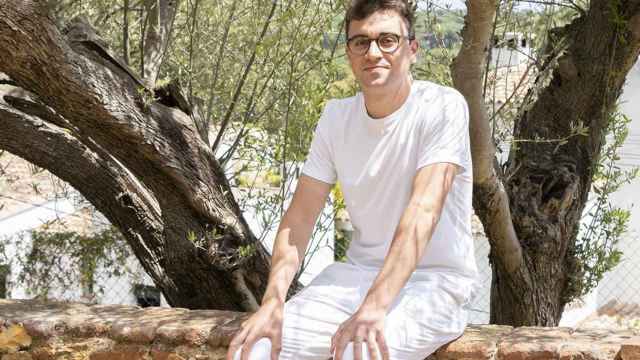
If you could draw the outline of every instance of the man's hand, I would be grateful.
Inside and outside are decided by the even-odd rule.
[[[389,360],[389,352],[384,335],[384,323],[386,315],[386,310],[368,306],[363,304],[351,317],[341,324],[331,340],[331,348],[330,352],[334,355],[334,360],[343,360],[343,354],[346,346],[349,342],[353,342],[354,356],[354,360],[362,360],[362,342],[366,342],[368,349],[370,360]],[[382,359],[379,358],[376,349],[376,344],[382,356]]]
[[[242,323],[242,329],[234,336],[229,345],[226,360],[234,360],[234,356],[237,349],[241,347],[241,360],[248,360],[249,356],[254,344],[260,339],[265,337],[270,339],[271,343],[271,360],[277,360],[281,349],[284,305],[280,302],[274,300],[264,304],[250,317]]]

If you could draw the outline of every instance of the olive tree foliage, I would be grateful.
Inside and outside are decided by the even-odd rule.
[[[54,173],[80,191],[121,233],[148,274],[173,306],[246,310],[256,309],[265,287],[269,268],[268,254],[243,217],[244,200],[259,197],[258,205],[282,216],[283,202],[290,191],[291,166],[303,159],[330,82],[339,72],[330,62],[336,56],[335,43],[323,47],[322,32],[344,8],[332,2],[281,1],[128,1],[69,1],[30,2],[10,1],[1,3],[0,69],[6,76],[0,119],[6,126],[0,146]],[[257,172],[249,166],[265,167],[279,192],[252,193],[252,179],[247,185],[248,196],[235,196],[230,186]],[[81,243],[71,235],[68,242]],[[295,282],[292,293],[300,287]]]
[[[82,234],[75,232],[38,230],[20,234],[16,254],[5,264],[12,265],[20,269],[13,282],[19,283],[26,288],[28,295],[44,299],[50,298],[75,300],[79,296],[88,301],[93,301],[97,297],[115,289],[105,289],[104,282],[96,281],[97,276],[103,279],[121,276],[126,274],[140,280],[142,274],[136,274],[127,260],[131,255],[129,248],[115,228],[110,227],[91,234]],[[26,240],[26,234],[31,238]]]

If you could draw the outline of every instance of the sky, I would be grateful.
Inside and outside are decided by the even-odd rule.
[[[448,5],[453,9],[464,9],[466,8],[464,0],[431,0],[431,2],[444,7]],[[536,9],[534,8],[539,8],[543,5],[539,5],[528,3],[520,3],[515,6],[521,9],[531,8]],[[418,2],[419,7],[427,1],[422,0]]]
[[[465,8],[465,4],[464,0],[432,0],[432,2],[439,5],[444,6],[450,5],[452,9],[463,9]]]

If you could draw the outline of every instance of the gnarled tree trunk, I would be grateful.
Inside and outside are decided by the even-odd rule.
[[[122,232],[141,264],[174,307],[255,310],[265,290],[270,265],[268,253],[251,232],[236,202],[223,172],[210,148],[200,135],[194,121],[198,116],[174,84],[160,89],[150,89],[161,61],[158,55],[168,38],[155,20],[149,22],[163,35],[155,39],[153,61],[146,63],[151,79],[141,80],[120,60],[111,55],[102,41],[85,21],[77,19],[61,32],[49,18],[44,1],[8,0],[0,3],[0,71],[11,79],[6,82],[13,85],[0,102],[0,147],[50,171],[76,188]],[[173,17],[175,1],[146,1],[155,4],[159,19]],[[254,249],[242,257],[239,247]]]
[[[620,93],[626,76],[640,54],[640,0],[616,1],[593,0],[588,10],[566,27],[554,30],[555,34],[562,37],[567,45],[559,54],[546,54],[558,59],[549,62],[551,79],[525,107],[515,122],[514,139],[547,139],[570,138],[567,144],[540,141],[526,142],[511,151],[505,173],[498,168],[482,96],[482,77],[495,9],[495,1],[467,1],[468,13],[463,31],[464,45],[453,66],[454,84],[466,97],[470,106],[472,147],[474,167],[474,208],[483,223],[491,245],[490,260],[493,270],[491,298],[491,322],[496,324],[554,326],[558,323],[567,300],[575,296],[577,290],[572,284],[572,278],[581,276],[576,265],[576,240],[582,212],[591,186],[594,168],[599,158],[609,115]],[[572,136],[572,125],[582,121],[589,129],[589,136]]]

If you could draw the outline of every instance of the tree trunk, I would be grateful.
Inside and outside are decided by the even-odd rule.
[[[576,296],[580,289],[576,280],[582,277],[575,258],[576,243],[581,217],[591,186],[595,164],[599,159],[610,114],[621,92],[626,76],[640,54],[640,1],[592,1],[590,8],[584,15],[556,33],[568,40],[568,47],[558,59],[549,84],[538,96],[535,104],[516,121],[514,131],[515,139],[553,139],[569,137],[567,144],[526,142],[510,154],[506,186],[511,205],[513,223],[524,250],[524,265],[514,274],[504,272],[499,258],[495,263],[491,302],[493,309],[491,319],[493,323],[557,325],[567,300]],[[589,129],[589,136],[573,136],[571,125],[582,121]]]
[[[554,29],[553,34],[564,39],[566,46],[548,55],[556,61],[547,61],[536,82],[539,88],[530,91],[520,117],[515,120],[514,139],[524,141],[511,151],[505,174],[501,172],[493,155],[493,142],[486,132],[489,126],[479,85],[484,65],[482,60],[488,50],[490,26],[485,24],[496,8],[492,1],[467,1],[468,12],[463,33],[465,42],[453,68],[455,86],[466,96],[470,106],[472,147],[474,166],[474,208],[484,225],[491,247],[490,258],[493,274],[491,293],[491,323],[519,326],[524,325],[557,326],[566,303],[580,292],[581,272],[576,255],[576,241],[581,217],[591,186],[594,167],[598,162],[610,113],[620,93],[626,76],[640,54],[640,1],[634,0],[616,2],[593,0],[588,10],[563,29]],[[581,122],[590,128],[588,136],[574,136],[571,125]],[[568,138],[567,144],[548,139]],[[543,79],[546,73],[551,79]]]
[[[270,264],[268,253],[251,232],[236,202],[223,172],[210,148],[202,139],[195,124],[193,109],[173,84],[153,91],[121,61],[112,55],[102,41],[85,21],[77,19],[61,33],[52,22],[42,1],[8,0],[0,4],[0,72],[7,74],[16,85],[0,100],[0,147],[50,171],[76,188],[121,231],[138,259],[172,306],[191,308],[210,308],[247,311],[256,309],[265,290]],[[155,78],[160,59],[154,59],[151,77]],[[299,284],[293,284],[292,292],[298,289]]]

